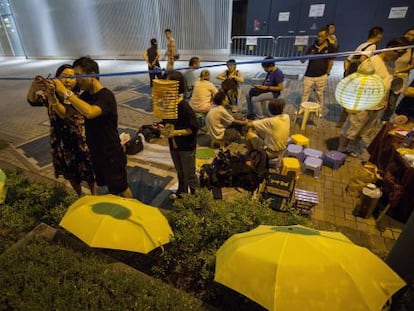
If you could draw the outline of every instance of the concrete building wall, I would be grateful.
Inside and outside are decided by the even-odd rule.
[[[206,59],[220,58],[229,54],[232,0],[69,0],[10,0],[14,16],[27,57],[40,58],[77,57],[81,55],[89,55],[96,58],[124,58],[141,59],[143,51],[149,47],[150,38],[157,38],[161,49],[165,49],[166,45],[163,31],[167,28],[171,29],[176,40],[179,52],[183,58],[198,55]]]

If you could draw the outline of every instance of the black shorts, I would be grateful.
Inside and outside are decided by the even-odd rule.
[[[100,186],[107,186],[109,193],[116,195],[120,194],[128,188],[127,176],[127,172],[126,168],[127,160],[126,156],[123,152],[113,156],[107,157],[96,157],[96,159],[93,159],[93,165],[95,173],[97,185]]]

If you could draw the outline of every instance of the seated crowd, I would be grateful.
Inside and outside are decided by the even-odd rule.
[[[240,85],[245,80],[232,58],[226,62],[227,69],[215,77],[222,83],[218,88],[210,80],[210,71],[201,69],[198,79],[196,73],[200,66],[200,58],[192,57],[189,62],[189,69],[183,73],[170,68],[164,76],[159,73],[150,74],[151,87],[154,78],[164,78],[178,81],[179,89],[178,118],[174,120],[162,120],[159,124],[163,127],[162,134],[168,138],[170,153],[177,172],[179,187],[173,198],[180,197],[183,193],[194,192],[199,186],[195,166],[195,157],[197,145],[197,134],[205,132],[211,136],[212,142],[224,147],[236,137],[250,150],[264,150],[269,159],[279,157],[286,148],[290,130],[290,117],[284,112],[285,100],[279,98],[284,88],[284,74],[276,64],[273,57],[267,56],[261,64],[266,76],[261,83],[254,84],[246,96],[247,109],[243,112],[240,106]],[[95,182],[100,186],[106,185],[110,193],[127,197],[132,196],[127,180],[125,155],[122,151],[117,129],[118,123],[117,104],[113,93],[102,85],[98,76],[74,78],[74,75],[89,74],[99,74],[98,63],[87,57],[83,57],[70,64],[58,68],[55,79],[46,79],[37,75],[26,97],[32,106],[46,106],[50,118],[52,155],[56,178],[61,175],[70,181],[78,195],[82,196],[81,181],[87,181],[92,194],[96,193]],[[361,65],[369,61],[385,83],[387,94],[383,101],[371,110],[345,112],[344,120],[339,150],[357,156],[357,146],[365,137],[381,119],[391,101],[392,111],[413,118],[414,81],[402,92],[405,96],[395,110],[395,103],[400,91],[392,89],[392,79],[397,74],[404,77],[403,84],[407,83],[408,74],[414,67],[413,49],[402,49],[383,52],[363,61]],[[310,93],[314,88],[317,100],[323,110],[323,94],[332,65],[332,58],[313,58],[308,61],[304,82],[303,101],[307,101]],[[307,50],[306,54],[322,54],[336,52],[338,44],[327,29],[321,29],[313,45]],[[156,39],[151,39],[151,47],[143,54],[149,69],[159,68],[159,53]],[[414,29],[409,29],[403,37],[388,42],[387,47],[394,48],[405,46],[414,43]],[[375,45],[382,37],[382,28],[375,27],[369,31],[368,44],[359,46],[358,50]],[[399,72],[393,73],[390,64],[396,63],[403,56],[404,64],[398,64]],[[347,59],[344,66],[350,66]]]

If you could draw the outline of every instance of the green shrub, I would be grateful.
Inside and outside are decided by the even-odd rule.
[[[1,139],[0,140],[0,150],[5,149],[7,146],[8,148],[9,143],[8,142]]]
[[[157,276],[178,287],[192,293],[205,300],[211,302],[215,299],[215,291],[216,287],[213,281],[215,266],[215,254],[219,247],[230,237],[234,234],[251,230],[261,224],[276,225],[307,224],[307,220],[296,215],[275,212],[268,207],[268,202],[257,202],[241,194],[227,200],[214,200],[209,191],[202,189],[195,195],[186,195],[182,200],[178,200],[174,205],[174,210],[166,215],[174,233],[174,239],[161,256],[155,258],[156,262],[151,271]]]
[[[109,265],[109,261],[89,251],[78,252],[57,244],[51,244],[42,239],[35,239],[23,248],[0,256],[0,310],[206,310],[202,303],[189,295],[181,293],[160,282],[142,275],[121,270]]]
[[[0,253],[20,238],[22,234],[26,233],[32,229],[42,221],[52,226],[56,226],[68,208],[77,198],[70,194],[60,185],[52,185],[30,181],[18,171],[6,171],[7,179],[7,196],[4,204],[0,206]]]

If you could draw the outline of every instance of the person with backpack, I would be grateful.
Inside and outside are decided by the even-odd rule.
[[[244,83],[244,78],[240,72],[236,68],[236,61],[233,59],[229,59],[226,63],[227,69],[216,76],[216,79],[223,81],[221,85],[221,89],[226,93],[229,99],[232,112],[237,112],[238,97],[239,91],[239,83]]]
[[[152,87],[153,83],[153,78],[154,80],[156,76],[159,79],[163,78],[162,77],[159,60],[160,56],[160,51],[159,53],[157,41],[155,38],[152,38],[150,42],[151,43],[151,47],[146,50],[143,55],[143,57],[148,66],[150,82],[150,86]]]
[[[364,51],[368,53],[375,51],[377,48],[377,43],[382,40],[383,36],[383,28],[376,26],[369,30],[368,39],[357,47],[355,51]],[[361,55],[351,55],[344,60],[344,77],[356,72],[359,66],[363,61],[367,59],[368,56],[359,54]],[[347,117],[347,113],[345,109],[341,108],[341,113],[340,118],[336,126],[336,127],[341,128],[343,125]]]
[[[358,157],[361,152],[359,147],[364,148],[368,146],[380,124],[381,117],[387,105],[389,92],[392,86],[393,76],[386,65],[392,63],[399,57],[405,53],[405,42],[399,39],[395,39],[388,42],[386,48],[402,48],[398,50],[388,50],[380,53],[364,61],[360,66],[362,70],[366,65],[370,70],[372,66],[376,73],[384,83],[385,89],[385,96],[378,104],[365,110],[356,111],[349,113],[345,122],[342,128],[339,144],[338,151],[345,152],[354,157]],[[361,142],[363,146],[359,146]]]
[[[249,150],[265,150],[269,158],[272,159],[278,157],[286,148],[288,138],[290,134],[290,118],[288,114],[284,114],[283,112],[285,105],[285,99],[275,99],[269,101],[268,108],[273,116],[271,117],[252,121],[247,124],[248,131],[246,135],[247,145]]]
[[[377,43],[382,40],[383,36],[383,28],[376,26],[371,28],[368,35],[368,39],[357,47],[355,51],[359,51],[372,52],[377,49]],[[344,77],[349,75],[357,71],[358,67],[368,56],[364,55],[351,55],[345,59],[344,64]]]

